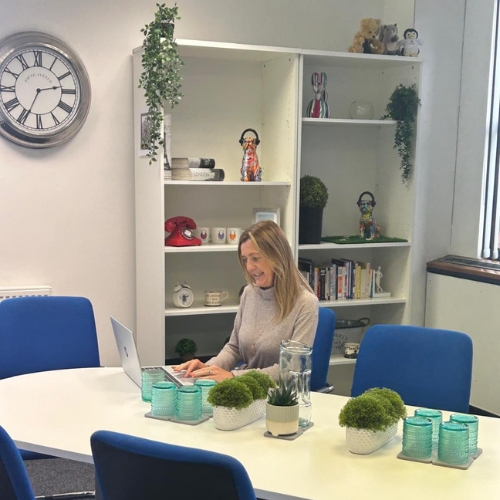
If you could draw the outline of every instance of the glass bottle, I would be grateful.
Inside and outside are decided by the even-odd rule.
[[[283,340],[280,345],[280,377],[285,381],[293,381],[297,389],[299,405],[299,426],[306,427],[311,421],[312,408],[310,398],[310,388],[312,347],[300,342],[291,340]]]

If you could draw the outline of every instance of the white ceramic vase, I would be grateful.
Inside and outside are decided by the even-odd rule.
[[[346,429],[346,444],[349,451],[355,454],[369,454],[379,449],[385,445],[396,435],[398,423],[396,423],[381,431],[376,431],[365,429],[359,429],[348,427]]]
[[[287,435],[296,433],[298,431],[299,413],[299,405],[291,406],[277,406],[267,403],[266,408],[266,429],[274,436]]]
[[[249,424],[261,418],[265,415],[266,407],[266,399],[252,401],[251,405],[246,408],[240,410],[219,406],[214,406],[213,411],[213,419],[216,428],[220,430],[234,430]]]

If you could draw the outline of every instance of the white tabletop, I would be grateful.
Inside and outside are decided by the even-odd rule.
[[[400,460],[395,457],[401,450],[401,423],[397,436],[385,447],[369,455],[353,455],[346,449],[345,430],[338,425],[338,413],[348,398],[337,396],[312,393],[314,426],[296,440],[288,441],[264,437],[265,419],[234,431],[220,431],[215,428],[212,419],[197,426],[191,426],[145,418],[144,414],[150,410],[149,405],[141,401],[139,388],[118,368],[92,368],[38,373],[0,380],[0,423],[21,448],[85,462],[92,462],[89,437],[97,429],[111,430],[163,442],[221,452],[237,458],[246,468],[259,497],[268,499],[303,498],[318,500],[335,498],[428,500],[443,499],[462,500],[500,498],[500,419],[479,417],[479,446],[485,451],[466,471]]]

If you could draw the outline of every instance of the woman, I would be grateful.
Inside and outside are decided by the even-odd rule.
[[[240,237],[238,249],[238,258],[248,284],[243,292],[230,339],[218,355],[203,364],[199,359],[191,360],[176,367],[176,371],[186,370],[185,376],[200,378],[207,378],[219,381],[243,374],[250,369],[258,369],[272,377],[277,382],[279,378],[279,354],[281,340],[293,339],[312,346],[317,327],[319,302],[309,285],[296,266],[289,244],[284,233],[276,223],[266,220],[254,224],[244,231]]]

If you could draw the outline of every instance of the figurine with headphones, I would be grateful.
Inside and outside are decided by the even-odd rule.
[[[365,190],[359,197],[357,203],[361,213],[359,225],[359,233],[361,238],[372,239],[380,236],[380,227],[376,223],[373,214],[373,209],[376,204],[375,198],[371,192]],[[371,200],[363,199],[364,194],[370,196]]]
[[[259,160],[256,151],[256,147],[259,145],[260,141],[258,134],[254,129],[248,128],[243,131],[239,140],[239,142],[244,151],[241,169],[241,181],[246,182],[260,182],[262,179],[262,170],[260,167]],[[244,137],[245,132],[252,132],[255,136],[255,138],[251,137]]]

